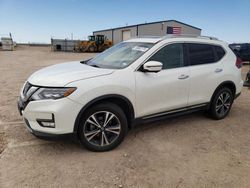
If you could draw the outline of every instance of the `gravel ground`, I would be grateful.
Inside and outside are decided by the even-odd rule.
[[[235,102],[230,114],[226,119],[219,121],[210,120],[202,113],[196,113],[177,118],[151,124],[141,125],[130,131],[124,142],[116,149],[110,152],[100,153],[89,152],[73,141],[69,140],[53,141],[48,141],[37,139],[26,130],[17,110],[16,103],[21,86],[31,73],[45,66],[67,61],[86,59],[95,54],[85,54],[52,52],[46,47],[27,47],[23,46],[12,52],[0,52],[0,131],[0,187],[6,188],[13,187],[139,187],[215,187],[250,187],[250,125],[249,121],[250,99],[250,90],[244,88],[241,95]],[[243,69],[243,76],[248,69],[246,65]]]

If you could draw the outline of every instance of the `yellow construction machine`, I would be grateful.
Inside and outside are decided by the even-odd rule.
[[[108,40],[104,35],[90,35],[92,36],[88,36],[88,40],[86,41],[80,41],[77,46],[76,45],[75,51],[80,52],[101,52],[107,49],[112,46],[112,41]]]

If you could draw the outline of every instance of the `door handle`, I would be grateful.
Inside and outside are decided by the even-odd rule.
[[[221,68],[217,68],[216,70],[215,68],[215,73],[218,73],[223,71],[223,69]]]
[[[190,76],[189,75],[185,75],[183,74],[179,76],[178,79],[186,79]]]

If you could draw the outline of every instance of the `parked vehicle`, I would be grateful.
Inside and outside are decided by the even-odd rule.
[[[139,38],[129,40],[118,44],[98,55],[94,58],[86,61],[65,63],[44,68],[36,72],[28,78],[21,91],[18,107],[28,129],[37,136],[55,136],[67,134],[75,134],[83,146],[92,151],[105,151],[113,149],[122,142],[128,130],[136,124],[184,114],[200,110],[206,110],[213,119],[219,120],[225,118],[228,114],[235,98],[240,95],[243,83],[241,76],[242,62],[235,55],[226,43],[209,37],[169,36],[165,37]]]
[[[230,44],[230,46],[235,52],[242,60],[243,61],[250,61],[250,43],[244,43],[240,44]]]

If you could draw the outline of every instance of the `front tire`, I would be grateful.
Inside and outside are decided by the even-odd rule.
[[[103,104],[98,104],[94,106],[89,109],[82,115],[81,120],[79,126],[78,135],[80,142],[83,146],[89,150],[94,151],[108,151],[113,149],[119,145],[123,140],[128,130],[128,126],[127,119],[125,114],[121,108],[115,104],[111,103],[101,103]]]
[[[211,107],[210,105],[209,113],[212,118],[217,120],[224,119],[228,114],[229,113],[234,100],[233,92],[228,88],[226,87],[222,87],[224,88],[220,88],[215,94],[211,102]]]

